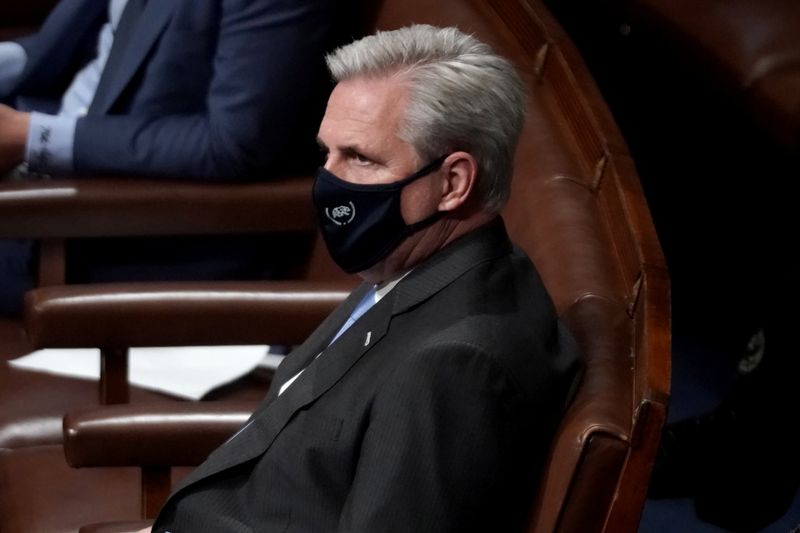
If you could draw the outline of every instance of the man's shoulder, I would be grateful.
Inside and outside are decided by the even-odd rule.
[[[507,345],[515,346],[536,337],[541,337],[543,332],[549,330],[555,331],[557,319],[551,299],[533,265],[524,254],[514,251],[471,266],[454,280],[422,304],[409,312],[415,319],[416,327],[420,327],[422,322],[426,325],[425,330],[434,329],[431,339],[440,341],[446,339],[460,340],[480,346],[488,345],[488,351],[502,350]]]

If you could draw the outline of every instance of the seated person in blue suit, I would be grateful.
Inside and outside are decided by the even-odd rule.
[[[336,20],[344,8],[333,0],[61,0],[37,33],[14,42],[0,43],[0,103],[0,148],[0,175],[11,173],[22,179],[32,175],[144,175],[181,179],[250,179],[313,168],[314,134],[329,86],[324,69],[324,53],[335,44]],[[0,283],[9,293],[10,279],[27,272],[29,242],[0,242]],[[4,298],[0,287],[0,311]]]
[[[550,442],[580,368],[575,342],[559,322],[552,303],[530,259],[510,242],[499,212],[508,197],[515,147],[523,122],[525,104],[521,82],[511,65],[477,40],[454,29],[414,26],[361,39],[329,56],[329,67],[337,82],[317,136],[328,158],[316,178],[313,192],[322,231],[333,258],[345,271],[358,273],[364,281],[279,368],[267,397],[245,426],[183,481],[169,498],[151,530],[157,532],[403,532],[416,533],[523,532]]]

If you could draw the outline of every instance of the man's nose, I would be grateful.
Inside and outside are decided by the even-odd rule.
[[[328,154],[323,166],[327,171],[341,178],[341,176],[337,170],[339,171],[343,170],[343,159],[339,156],[334,155],[336,154]]]

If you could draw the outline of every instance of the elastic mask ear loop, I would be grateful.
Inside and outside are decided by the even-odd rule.
[[[446,154],[435,159],[412,174],[405,178],[393,184],[399,187],[403,187],[408,184],[428,175],[439,169],[447,157]]]
[[[423,167],[413,174],[401,181],[403,186],[404,186],[439,169],[447,157],[449,155],[443,155]],[[430,225],[443,216],[444,212],[438,210],[426,218],[412,224],[406,224],[407,231],[405,235],[409,235]]]

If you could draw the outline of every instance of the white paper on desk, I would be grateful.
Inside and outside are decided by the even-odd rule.
[[[132,385],[189,399],[199,399],[214,388],[232,381],[248,373],[261,363],[265,366],[273,366],[267,363],[275,356],[266,357],[270,346],[263,345],[231,346],[130,348],[129,353],[129,380]],[[99,349],[43,349],[11,361],[11,365],[17,368],[85,379],[99,379],[100,369]]]

